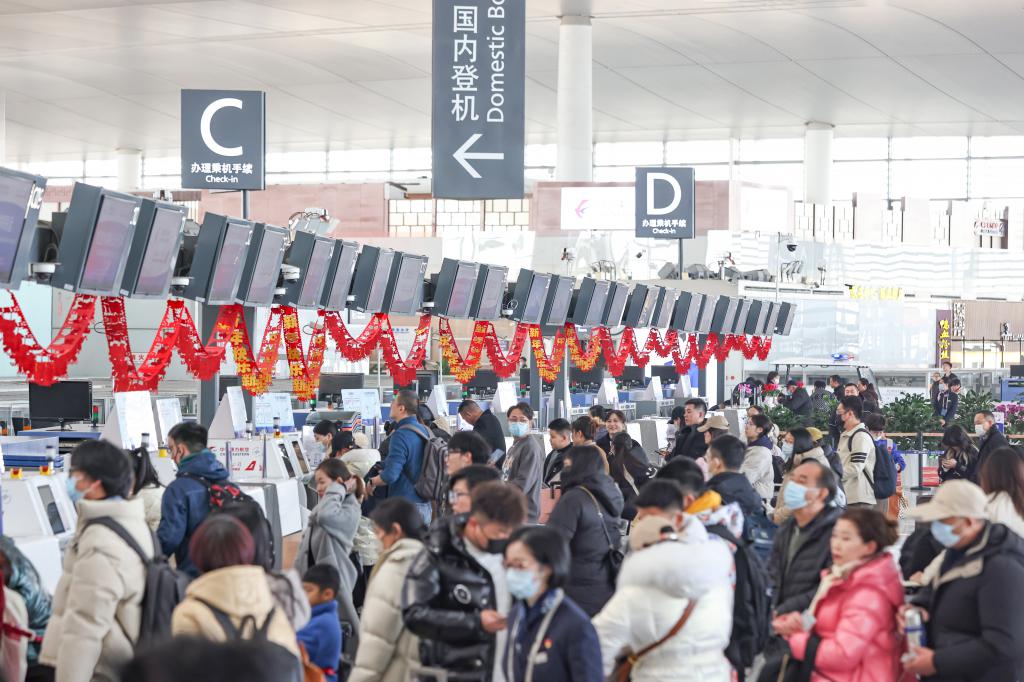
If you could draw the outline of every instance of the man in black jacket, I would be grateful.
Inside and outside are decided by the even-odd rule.
[[[466,399],[459,405],[458,412],[462,419],[473,426],[473,431],[481,435],[491,448],[490,461],[495,462],[505,455],[506,443],[503,429],[499,420],[490,410],[482,410],[479,404],[472,400]]]
[[[815,460],[806,460],[793,469],[787,486],[796,485],[803,489],[803,506],[793,507],[793,516],[780,525],[775,536],[768,568],[773,588],[772,595],[773,614],[775,618],[794,612],[800,613],[808,608],[819,586],[821,572],[832,564],[830,540],[833,528],[841,513],[839,509],[829,506],[836,494],[836,478],[830,468]],[[777,679],[783,656],[788,652],[788,646],[782,636],[774,636],[765,649],[766,665],[758,680],[773,682]]]
[[[788,397],[782,400],[783,405],[796,415],[803,417],[810,417],[812,413],[811,400],[807,390],[799,384],[796,380],[790,379],[787,383],[787,387]]]
[[[745,458],[746,447],[740,439],[730,435],[721,435],[714,439],[708,447],[708,469],[712,477],[707,483],[707,488],[716,492],[721,496],[723,504],[738,503],[745,517],[766,514],[760,495],[755,491],[746,475],[738,472]]]
[[[979,475],[987,458],[999,448],[1008,447],[1009,443],[1003,434],[996,426],[995,414],[991,411],[985,410],[974,414],[974,431],[979,438],[978,455],[978,461],[975,470]]]
[[[671,453],[669,459],[679,456],[686,456],[692,459],[698,459],[706,454],[707,447],[703,433],[698,430],[705,422],[705,417],[707,410],[707,404],[700,398],[691,398],[684,403],[683,428],[676,432],[675,444]]]
[[[828,380],[832,392],[837,402],[841,400],[845,393],[844,387],[845,383],[841,376],[837,375],[831,375]]]
[[[405,581],[402,597],[403,618],[406,626],[420,638],[420,672],[431,678],[431,672],[439,670],[464,674],[457,679],[472,679],[486,682],[501,677],[501,652],[505,650],[506,618],[511,602],[503,566],[503,552],[509,536],[525,520],[527,500],[517,488],[497,482],[480,484],[473,489],[471,512],[436,523],[431,529],[426,548],[414,560]]]
[[[1004,526],[987,521],[986,496],[981,489],[969,481],[955,480],[941,485],[932,501],[913,510],[910,515],[932,524],[932,534],[947,548],[940,557],[941,567],[934,579],[913,597],[912,605],[922,610],[927,630],[927,646],[915,650],[905,669],[933,682],[968,680],[975,682],[1002,682],[1022,679],[1024,675],[1024,577],[1024,540]],[[905,607],[901,614],[901,626],[905,613]]]
[[[548,424],[549,438],[552,449],[546,456],[543,465],[542,482],[545,487],[551,487],[553,482],[557,480],[563,468],[565,455],[573,447],[572,436],[572,426],[567,420],[558,418]]]

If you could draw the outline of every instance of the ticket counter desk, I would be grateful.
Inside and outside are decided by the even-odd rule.
[[[26,474],[16,479],[6,474],[1,482],[3,510],[3,531],[33,563],[39,572],[44,585],[52,593],[62,572],[62,552],[73,537],[77,523],[77,514],[66,491],[65,474],[57,473],[52,475]]]

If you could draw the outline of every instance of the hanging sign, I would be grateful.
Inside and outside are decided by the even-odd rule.
[[[636,167],[635,172],[635,236],[642,237],[668,239],[689,239],[694,237],[694,168],[668,167],[648,168]]]
[[[259,91],[191,90],[181,90],[181,187],[188,189],[262,190],[265,186],[265,148],[266,130],[265,93]]]

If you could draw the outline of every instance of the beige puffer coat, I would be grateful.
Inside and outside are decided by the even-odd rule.
[[[418,658],[418,639],[404,627],[401,606],[401,596],[406,575],[413,560],[423,549],[423,544],[418,540],[403,538],[381,554],[368,586],[362,616],[359,647],[356,656],[355,667],[348,682],[404,682],[408,677],[409,664]]]
[[[141,604],[145,588],[145,567],[136,553],[112,531],[102,526],[84,527],[89,520],[104,517],[111,517],[127,530],[143,550],[151,555],[154,551],[151,531],[146,523],[143,499],[127,500],[83,500],[78,503],[78,526],[75,537],[66,550],[62,575],[55,591],[53,609],[40,654],[40,663],[56,667],[56,682],[78,682],[118,680],[117,670],[133,657],[133,642],[137,639],[141,620]]]
[[[258,566],[238,565],[215,570],[200,576],[190,583],[186,591],[186,598],[175,608],[172,618],[172,633],[176,636],[196,636],[212,641],[225,641],[227,637],[213,612],[200,599],[227,613],[236,627],[240,627],[244,617],[253,616],[257,627],[262,626],[275,603],[263,568]],[[299,652],[295,633],[284,610],[276,607],[267,632],[269,641],[278,644],[297,656]],[[243,639],[252,633],[243,631]]]

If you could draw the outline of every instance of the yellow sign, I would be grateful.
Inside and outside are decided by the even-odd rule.
[[[901,287],[869,287],[857,285],[853,285],[849,287],[849,297],[854,300],[870,300],[891,301],[902,300],[904,293]]]

